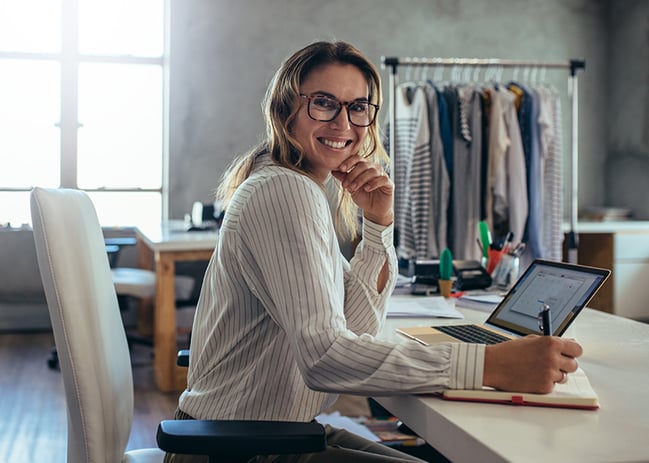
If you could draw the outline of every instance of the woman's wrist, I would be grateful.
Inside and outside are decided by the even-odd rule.
[[[363,214],[365,219],[370,221],[378,225],[384,226],[388,226],[392,224],[394,220],[394,214],[391,209],[388,213],[381,215],[377,215],[365,213]]]

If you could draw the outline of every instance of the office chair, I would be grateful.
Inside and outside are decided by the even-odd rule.
[[[167,420],[160,423],[158,434],[159,449],[142,449],[125,452],[132,424],[134,400],[132,373],[129,350],[113,284],[101,229],[93,205],[86,193],[76,190],[35,188],[31,194],[31,210],[37,257],[62,372],[68,416],[68,438],[67,463],[123,462],[140,463],[162,462],[164,452],[206,455],[213,461],[244,460],[256,454],[286,454],[322,451],[326,445],[323,427],[316,423],[230,421],[222,420]]]
[[[120,265],[120,257],[123,250],[136,245],[136,239],[132,237],[112,237],[104,239],[111,269],[111,273],[118,299],[118,304],[122,312],[127,312],[130,307],[130,300],[136,300],[153,301],[156,290],[156,275],[154,271],[146,269],[128,267]],[[184,303],[191,300],[196,280],[190,276],[177,274],[174,279],[176,301]],[[127,330],[127,338],[129,345],[139,344],[153,346],[152,336],[132,333]]]
[[[136,239],[132,237],[113,237],[104,239],[105,249],[108,256],[112,279],[117,296],[118,304],[120,311],[125,312],[130,309],[130,299],[153,300],[156,289],[156,274],[152,270],[119,266],[119,259],[121,251],[126,247],[136,245]],[[176,275],[175,281],[175,289],[176,299],[180,301],[190,300],[195,284],[194,277],[183,275]],[[126,331],[129,348],[134,344],[138,344],[153,347],[153,340],[151,335],[143,335]],[[50,369],[59,369],[58,353],[55,347],[50,350],[50,355],[47,360],[47,364]]]

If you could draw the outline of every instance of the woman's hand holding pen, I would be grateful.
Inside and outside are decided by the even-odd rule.
[[[556,383],[564,383],[567,379],[567,374],[574,372],[578,366],[577,358],[582,354],[583,350],[580,344],[572,339],[566,339],[554,336],[542,336],[530,335],[523,338],[487,346],[485,352],[484,375],[483,385],[503,390],[521,392],[544,393],[551,392]]]
[[[394,221],[393,204],[394,184],[380,165],[358,155],[353,155],[344,161],[337,170],[332,171],[332,175],[341,182],[343,188],[350,192],[352,199],[358,207],[362,209],[365,218],[380,225],[389,225]]]

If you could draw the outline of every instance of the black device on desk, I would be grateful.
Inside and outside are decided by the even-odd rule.
[[[475,289],[483,289],[489,287],[492,283],[491,277],[478,261],[466,260],[453,260],[453,275],[456,279],[454,285],[455,291],[463,291]],[[413,293],[431,293],[438,292],[439,266],[439,260],[427,260],[425,261],[415,261],[413,270],[414,276]]]
[[[218,229],[222,223],[224,212],[219,206],[218,209],[216,203],[206,204],[199,202],[194,202],[192,207],[191,218],[191,223],[187,230],[188,231],[213,231]]]

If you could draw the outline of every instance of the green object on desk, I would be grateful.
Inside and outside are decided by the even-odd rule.
[[[488,251],[491,244],[491,236],[488,225],[485,221],[479,221],[479,231],[482,248],[484,258],[488,258]]]
[[[440,256],[439,275],[441,280],[451,280],[453,270],[452,265],[452,254],[449,248],[444,248]]]

